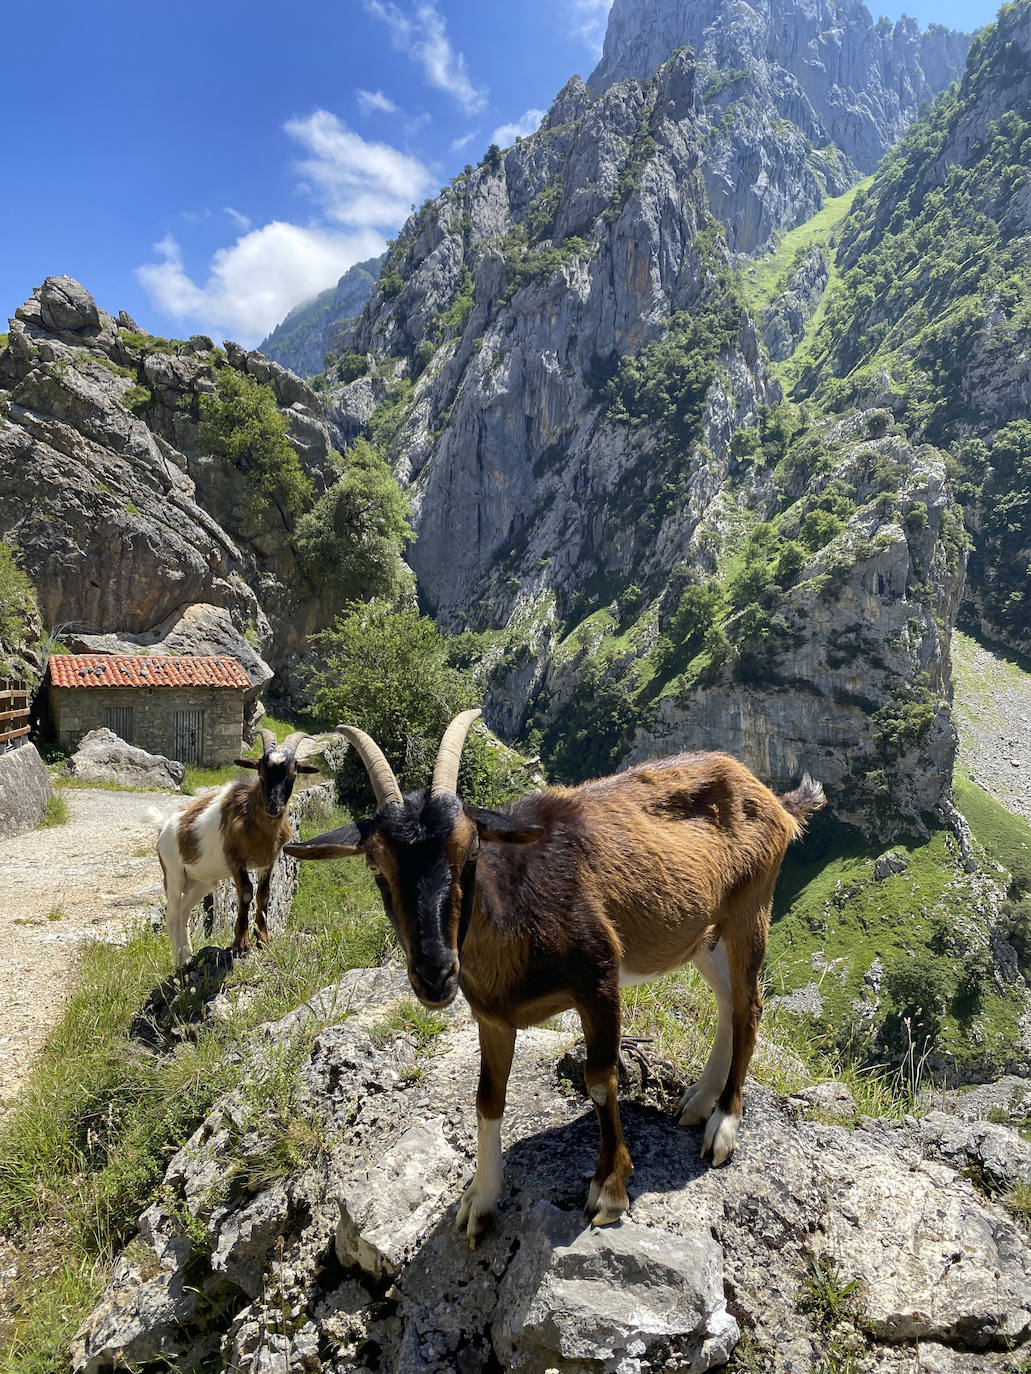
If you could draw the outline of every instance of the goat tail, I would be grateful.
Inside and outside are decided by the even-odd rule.
[[[821,783],[805,773],[799,787],[788,793],[781,795],[778,799],[783,807],[797,823],[800,831],[808,821],[809,817],[828,803]]]
[[[155,806],[150,807],[145,810],[142,817],[143,821],[158,830],[162,830],[168,821],[179,815],[188,802],[185,798],[181,806],[174,806],[171,810],[164,811]]]

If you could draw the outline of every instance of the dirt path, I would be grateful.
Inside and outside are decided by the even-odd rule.
[[[148,808],[171,809],[176,801],[169,793],[66,789],[62,794],[69,806],[67,823],[0,840],[0,1005],[4,1010],[0,1031],[0,1113],[18,1088],[30,1064],[58,1019],[74,977],[81,945],[87,939],[118,940],[130,919],[160,901],[160,872],[154,849],[155,827],[144,818]]]

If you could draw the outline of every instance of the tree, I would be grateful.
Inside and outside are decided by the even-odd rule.
[[[343,474],[297,522],[293,541],[302,569],[313,586],[335,590],[343,601],[364,597],[396,595],[405,580],[400,551],[413,534],[407,520],[408,505],[382,455],[365,440],[360,438],[345,456]]]
[[[333,724],[341,722],[357,726],[371,735],[387,757],[403,790],[428,785],[443,730],[458,712],[479,702],[471,677],[449,666],[446,641],[431,619],[408,607],[398,609],[382,599],[351,606],[338,617],[333,627],[313,639],[322,661],[312,678],[314,714]],[[351,751],[340,782],[343,793],[352,797],[368,796],[367,774]]]
[[[290,440],[287,419],[279,409],[273,391],[248,375],[230,367],[222,367],[218,373],[216,394],[201,396],[199,438],[202,446],[248,476],[256,488],[251,505],[251,516],[261,517],[274,502],[285,512],[297,514],[312,497],[311,483]]]

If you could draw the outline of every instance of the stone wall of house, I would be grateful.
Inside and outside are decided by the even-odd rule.
[[[51,687],[51,711],[58,743],[70,752],[75,750],[86,733],[104,725],[129,743],[153,753],[214,767],[230,762],[242,752],[243,690],[220,688],[118,688],[92,687],[85,689]],[[177,735],[177,715],[189,712],[199,713],[199,721],[181,720]],[[196,752],[187,741],[195,730],[201,747]]]

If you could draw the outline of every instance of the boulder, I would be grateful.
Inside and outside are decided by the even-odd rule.
[[[178,790],[185,775],[185,765],[178,761],[149,753],[122,740],[109,729],[102,727],[90,732],[83,737],[76,752],[68,761],[66,769],[69,774],[81,781],[97,783],[111,782],[124,786]]]
[[[100,315],[93,297],[81,284],[68,275],[46,278],[40,292],[41,319],[44,327],[59,333],[74,332],[100,328]]]
[[[42,820],[52,791],[48,772],[34,745],[25,743],[18,747],[0,751],[0,838],[32,829]]]

